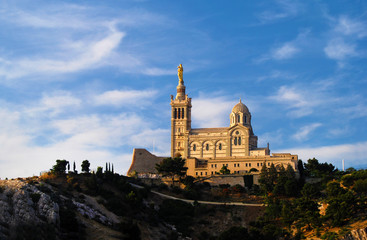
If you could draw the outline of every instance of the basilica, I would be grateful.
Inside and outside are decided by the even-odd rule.
[[[220,175],[220,171],[224,166],[229,170],[231,175],[241,176],[250,174],[251,171],[254,174],[258,173],[264,165],[268,167],[272,164],[278,168],[282,166],[286,167],[290,164],[297,173],[297,168],[298,156],[287,153],[274,153],[270,154],[269,144],[262,148],[258,147],[258,138],[254,133],[251,123],[251,113],[245,104],[240,100],[233,108],[229,116],[229,127],[207,128],[191,128],[191,100],[186,93],[186,89],[183,79],[183,68],[181,64],[178,68],[178,80],[177,92],[175,96],[171,95],[171,157],[176,157],[180,156],[186,160],[187,174],[194,177],[208,177]],[[134,149],[132,163],[128,173],[151,174],[156,173],[155,164],[160,162],[165,157],[158,157],[150,153],[144,149]]]

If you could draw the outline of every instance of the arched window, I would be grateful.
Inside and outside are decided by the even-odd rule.
[[[182,108],[182,119],[185,117],[184,112],[184,108]]]
[[[241,145],[241,137],[238,137],[238,145]]]
[[[220,151],[221,149],[222,151],[222,144],[220,142],[218,147]]]
[[[193,151],[196,151],[196,144],[193,144]]]
[[[206,144],[206,149],[208,152],[209,148],[209,144]]]
[[[238,115],[237,118],[237,122],[240,122],[240,115]]]
[[[234,140],[234,145],[237,145],[237,137],[235,137]]]
[[[177,119],[177,108],[175,108],[174,111],[174,119]]]
[[[244,116],[244,122],[247,123],[247,116]]]
[[[178,119],[182,118],[181,117],[180,110],[182,109],[178,108]]]

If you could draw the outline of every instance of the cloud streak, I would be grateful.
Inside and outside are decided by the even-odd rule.
[[[327,57],[334,60],[342,61],[349,57],[352,57],[357,55],[355,48],[356,48],[354,44],[349,44],[347,43],[343,40],[339,38],[337,39],[333,39],[329,41],[327,45],[324,49],[324,51]]]
[[[276,11],[272,10],[268,10],[264,11],[257,15],[261,23],[265,24],[266,23],[271,23],[282,19],[296,16],[300,11],[301,10],[301,6],[298,1],[281,0],[277,0],[276,3],[276,7],[279,9]]]
[[[158,92],[155,90],[110,90],[112,91],[107,91],[99,95],[95,96],[93,100],[96,105],[109,105],[117,107],[122,106],[127,104],[132,105],[149,105],[151,104],[151,100],[156,96]]]
[[[87,43],[89,44],[84,43],[82,49],[84,50],[78,50],[82,53],[77,53],[70,51],[64,53],[62,58],[57,60],[49,58],[35,58],[33,59],[27,58],[3,61],[3,64],[0,63],[0,75],[8,79],[23,77],[23,76],[35,74],[42,74],[51,75],[61,73],[66,73],[75,72],[89,68],[94,68],[102,64],[104,59],[109,56],[112,52],[120,43],[125,34],[123,32],[113,31],[107,36],[95,42]]]
[[[298,132],[297,132],[291,137],[294,139],[298,141],[304,141],[308,139],[310,134],[315,130],[321,126],[323,124],[319,123],[312,123],[314,124],[307,125],[300,128]]]
[[[298,154],[300,159],[304,161],[314,157],[318,159],[319,161],[324,162],[326,161],[334,164],[340,168],[342,159],[345,159],[346,165],[347,168],[353,166],[364,165],[366,168],[367,158],[367,142],[355,142],[357,143],[334,145],[328,146],[314,147],[296,148],[286,149],[274,150],[274,152],[289,152]]]

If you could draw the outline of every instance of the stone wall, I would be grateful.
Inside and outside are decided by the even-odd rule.
[[[219,175],[217,176],[212,176],[206,179],[205,178],[205,182],[209,182],[211,186],[217,186],[223,184],[228,184],[232,186],[239,184],[239,185],[244,186],[244,180],[243,176],[225,175]]]

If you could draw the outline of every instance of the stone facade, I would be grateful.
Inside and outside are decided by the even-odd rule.
[[[240,101],[233,108],[229,116],[229,127],[213,128],[205,128],[195,129],[191,128],[191,100],[185,92],[186,88],[183,79],[180,79],[175,97],[171,95],[171,157],[181,156],[186,159],[186,164],[188,168],[187,174],[196,177],[205,177],[217,174],[223,166],[227,166],[231,173],[236,174],[243,174],[248,173],[250,169],[254,168],[260,171],[263,165],[269,166],[273,164],[277,167],[282,165],[286,168],[289,163],[297,172],[297,166],[298,156],[287,153],[278,153],[270,155],[269,143],[265,148],[259,148],[257,144],[259,138],[254,134],[251,122],[251,114],[247,106]]]
[[[179,67],[179,82],[177,88],[176,96],[171,95],[171,157],[175,157],[180,156],[186,159],[187,174],[196,177],[207,177],[217,175],[221,168],[225,166],[230,170],[231,174],[235,174],[242,175],[248,173],[253,168],[260,171],[264,164],[267,167],[273,164],[277,167],[290,165],[298,172],[297,166],[298,156],[287,153],[276,153],[270,154],[269,143],[266,147],[258,148],[258,137],[254,134],[251,122],[252,117],[250,112],[246,105],[240,100],[233,108],[229,116],[229,127],[213,128],[191,128],[191,100],[186,93],[186,89],[183,79],[183,69],[181,65]],[[147,163],[143,164],[138,162],[147,162],[150,158],[154,162],[158,161],[162,157],[156,157],[145,150],[144,155],[149,155],[149,159],[145,159],[134,150],[133,163],[128,172],[143,170],[146,172],[146,168],[137,169],[136,165],[153,165]],[[155,173],[155,168],[148,172]]]

